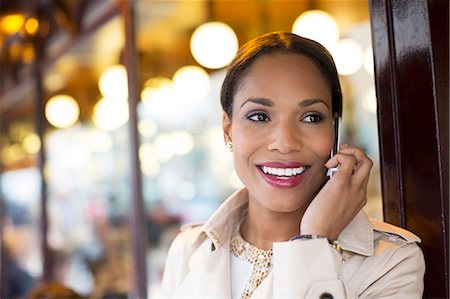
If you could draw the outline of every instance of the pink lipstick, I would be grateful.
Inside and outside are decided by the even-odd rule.
[[[310,166],[302,163],[294,162],[268,162],[257,165],[259,172],[264,180],[270,185],[276,188],[288,189],[296,187],[305,177]]]

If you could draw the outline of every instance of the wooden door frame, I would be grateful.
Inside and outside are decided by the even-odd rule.
[[[370,0],[370,8],[378,106],[378,121],[380,141],[380,155],[384,220],[406,228],[421,236],[426,265],[424,298],[449,298],[449,246],[448,242],[449,200],[449,158],[449,57],[449,2],[445,0],[425,0],[407,1],[385,0]]]

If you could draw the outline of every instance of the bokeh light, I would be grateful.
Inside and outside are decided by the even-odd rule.
[[[101,129],[108,131],[112,131],[122,126],[128,121],[129,115],[128,105],[127,101],[119,101],[112,99],[106,98],[102,98],[95,104],[93,114],[93,121],[96,126]]]
[[[10,34],[9,35],[17,33],[22,27],[24,25],[25,19],[23,15],[19,14],[10,14],[12,15],[7,15],[2,17],[0,20],[0,27],[2,31],[6,34]]]
[[[66,128],[70,127],[76,123],[78,119],[80,111],[78,104],[75,99],[70,96],[66,95],[56,95],[48,100],[46,104],[45,111],[45,115],[49,123],[58,128]]]
[[[39,136],[35,133],[29,133],[23,138],[22,142],[22,146],[26,153],[27,152],[29,154],[34,154],[38,153],[41,147],[41,142]]]
[[[366,94],[363,99],[362,102],[363,109],[369,112],[376,114],[377,112],[377,104],[376,93],[374,88],[371,88]]]
[[[341,75],[351,75],[358,71],[362,65],[363,61],[363,52],[362,48],[359,43],[351,39],[341,39],[336,46],[331,52],[335,61],[338,72]]]
[[[172,79],[173,83],[173,90],[178,101],[183,102],[187,104],[192,103],[197,103],[204,99],[209,91],[210,87],[210,79],[208,74],[203,68],[196,66],[192,65],[188,65],[180,68],[176,71]],[[179,103],[182,105],[184,103]]]
[[[127,100],[128,96],[128,89],[127,72],[125,66],[121,65],[114,65],[105,69],[102,73],[99,79],[99,90],[103,97],[110,99]]]
[[[28,18],[25,23],[25,29],[28,34],[33,35],[35,34],[39,27],[39,23],[37,19],[35,18]]]
[[[368,46],[364,51],[364,68],[370,75],[374,75],[374,64],[373,51],[371,46]]]
[[[233,58],[236,54],[238,49],[238,40],[236,35],[232,28],[226,24],[221,22],[208,22],[197,27],[191,37],[190,46],[191,52],[195,60],[201,65],[207,68],[214,69],[220,69],[227,65]]]
[[[331,15],[324,11],[320,10],[310,10],[303,13],[295,20],[292,28],[292,32],[303,37],[307,38],[312,39],[320,43],[324,46],[329,50],[333,48],[336,44],[339,38],[339,28],[335,20]]]

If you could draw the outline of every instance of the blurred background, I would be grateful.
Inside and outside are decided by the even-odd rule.
[[[138,230],[145,249],[145,280],[148,297],[157,295],[168,246],[183,224],[206,219],[228,195],[242,186],[233,169],[231,155],[225,148],[221,127],[220,89],[227,64],[245,42],[263,33],[274,31],[291,31],[319,41],[330,50],[337,64],[344,95],[342,142],[360,145],[374,162],[365,211],[372,217],[382,220],[377,123],[368,0],[346,0],[288,1],[282,0],[159,0],[116,1],[112,0],[1,0],[0,6],[0,217],[2,298],[22,296],[43,280],[56,280],[81,294],[105,298],[128,298],[137,280],[133,262],[136,258],[133,240],[138,222],[146,226]],[[138,94],[137,104],[129,106],[127,77],[131,71]],[[124,28],[127,21],[132,22],[134,46],[128,43]],[[141,208],[140,221],[129,221],[133,209]],[[131,69],[125,66],[126,54],[138,63]],[[126,6],[132,5],[131,14],[123,13]],[[136,184],[136,172],[141,183]]]

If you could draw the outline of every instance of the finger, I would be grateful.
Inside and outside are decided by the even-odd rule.
[[[352,177],[353,182],[356,184],[360,184],[365,188],[366,188],[369,180],[369,176],[373,163],[370,159],[366,158],[368,159],[360,163],[359,164],[354,173]]]
[[[366,155],[364,151],[357,147],[349,147],[344,145],[344,146],[340,147],[342,148],[340,152],[347,154],[351,154],[355,156],[357,162],[356,164],[355,171],[357,171],[361,168],[363,168],[363,171],[370,171],[371,167],[372,167],[373,163],[370,158]],[[364,168],[369,168],[367,169]]]
[[[338,173],[342,173],[344,175],[350,176],[353,174],[357,162],[355,156],[353,155],[346,154],[339,152],[330,159],[332,164],[338,165],[339,163],[339,168]]]
[[[366,155],[364,151],[357,147],[351,146],[347,146],[343,145],[340,152],[354,155],[356,161],[355,170],[353,174],[352,179],[356,184],[362,184],[364,188],[368,184],[369,174],[373,164],[372,160]]]
[[[341,144],[339,152],[347,154],[354,155],[356,159],[358,162],[363,160],[368,159],[368,158],[364,151],[358,147],[354,146],[342,145]]]

